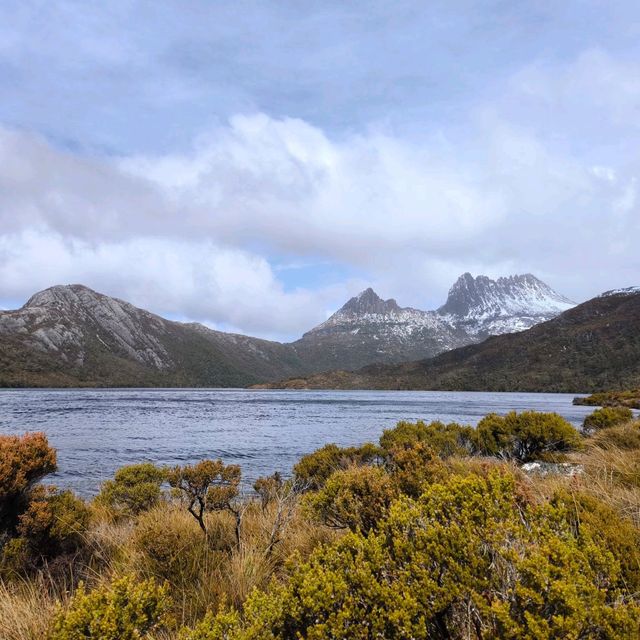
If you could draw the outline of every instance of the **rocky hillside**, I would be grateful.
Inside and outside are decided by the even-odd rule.
[[[81,285],[55,286],[35,295],[19,310],[0,312],[0,386],[242,386],[282,375],[286,369],[291,376],[304,370],[291,349],[278,343],[213,331],[200,325],[171,322],[120,300],[103,295]]]
[[[396,365],[372,365],[354,372],[336,371],[303,378],[292,379],[273,386],[280,388],[399,389],[525,391],[587,392],[617,388],[632,388],[640,386],[640,290],[631,288],[607,293],[566,311],[554,319],[537,325],[526,331],[488,338],[485,342],[456,349],[433,358]]]

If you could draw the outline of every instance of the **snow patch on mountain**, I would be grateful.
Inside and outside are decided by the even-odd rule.
[[[632,287],[621,288],[612,290],[602,293],[600,297],[606,297],[610,296],[619,295],[640,294],[640,286],[630,286]]]

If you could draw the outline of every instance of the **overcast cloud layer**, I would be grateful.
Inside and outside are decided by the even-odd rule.
[[[174,2],[44,3],[2,2],[0,21],[0,308],[21,305],[34,291],[59,283],[80,282],[170,317],[202,321],[216,327],[283,339],[296,338],[359,290],[369,285],[404,304],[428,309],[441,305],[451,284],[464,270],[493,276],[532,272],[566,295],[581,301],[609,288],[640,284],[638,175],[640,171],[640,8],[636,3],[556,2],[357,3]]]

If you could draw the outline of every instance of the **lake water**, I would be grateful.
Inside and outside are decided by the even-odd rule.
[[[221,458],[227,463],[240,463],[247,482],[276,470],[287,473],[301,456],[331,442],[346,446],[377,440],[383,429],[391,427],[399,420],[454,421],[474,425],[489,412],[505,413],[511,410],[556,411],[577,426],[593,408],[572,405],[573,395],[556,394],[392,391],[301,391],[190,389],[74,389],[70,390],[0,390],[0,433],[22,433],[26,431],[44,431],[58,452],[58,471],[52,479],[57,486],[71,488],[84,495],[91,495],[119,466],[148,460],[159,464],[185,464],[204,458]]]

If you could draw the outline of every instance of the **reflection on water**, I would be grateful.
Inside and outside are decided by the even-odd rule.
[[[528,409],[558,412],[577,426],[593,408],[572,405],[573,395],[559,394],[387,391],[282,391],[198,389],[74,389],[70,390],[0,390],[0,433],[21,433],[25,431],[44,431],[58,451],[59,470],[53,480],[58,486],[71,488],[85,495],[94,493],[102,481],[112,476],[115,469],[123,465],[148,460],[162,464],[188,463],[207,457],[241,465],[247,482],[276,470],[287,472],[301,456],[329,442],[347,446],[377,440],[383,429],[393,426],[398,420],[437,419],[475,425],[486,413]]]

